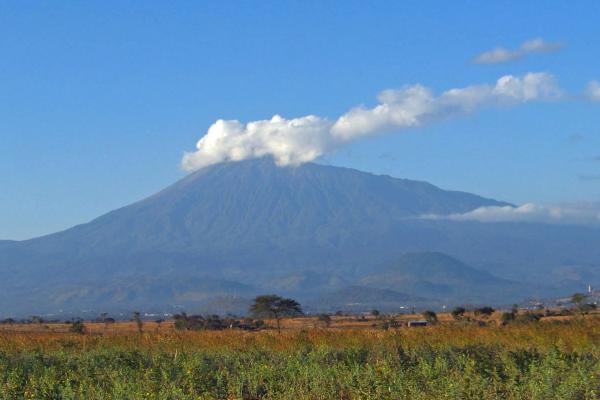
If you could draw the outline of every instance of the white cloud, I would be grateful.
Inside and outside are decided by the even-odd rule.
[[[517,49],[513,50],[502,48],[497,48],[483,53],[476,57],[473,62],[479,64],[493,64],[504,63],[516,60],[535,53],[549,53],[557,51],[563,46],[559,43],[549,43],[540,38],[536,38],[525,42]]]
[[[418,127],[427,123],[455,115],[468,113],[485,106],[512,105],[535,100],[548,100],[558,98],[562,95],[552,75],[545,73],[529,73],[522,77],[516,77],[511,75],[503,76],[493,85],[477,85],[456,89],[451,89],[436,97],[429,89],[419,85],[409,86],[399,90],[387,90],[381,93],[379,97],[380,104],[370,109],[358,107],[341,116],[332,127],[332,134],[345,140],[352,140],[358,137],[367,136],[393,130]]]
[[[593,80],[588,83],[586,87],[585,94],[586,98],[592,101],[599,101],[600,103],[600,82]]]
[[[557,99],[562,95],[552,75],[545,73],[530,73],[521,77],[503,76],[493,85],[478,85],[449,90],[437,96],[429,89],[420,85],[408,86],[398,90],[385,90],[379,96],[379,104],[373,108],[357,107],[344,114],[334,121],[312,115],[291,119],[286,119],[277,115],[269,120],[254,121],[244,124],[236,120],[217,120],[197,143],[195,152],[186,153],[182,160],[182,168],[192,171],[213,164],[226,161],[235,161],[271,155],[278,165],[296,165],[313,160],[322,155],[360,138],[410,128],[414,128],[449,117],[472,112],[481,107],[511,105],[532,101]]]
[[[288,120],[276,114],[269,120],[261,120],[243,124],[236,120],[218,120],[210,127],[208,131],[197,143],[197,151],[192,153],[186,153],[182,160],[182,167],[186,170],[195,170],[213,164],[225,161],[239,161],[252,158],[258,158],[268,155],[272,156],[278,165],[295,165],[314,160],[328,151],[332,147],[331,138],[327,133],[332,125],[329,121],[313,115]]]
[[[444,216],[436,215],[429,215],[422,217],[426,219],[445,219],[459,221],[502,222],[532,222],[562,224],[600,224],[600,203],[565,204],[559,205],[542,205],[531,203],[527,203],[517,207],[509,206],[495,206],[481,207],[463,214],[453,214]]]

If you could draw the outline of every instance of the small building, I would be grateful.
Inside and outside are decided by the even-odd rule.
[[[407,326],[410,327],[415,327],[426,326],[428,325],[428,321],[424,320],[410,320],[412,321],[408,321]]]

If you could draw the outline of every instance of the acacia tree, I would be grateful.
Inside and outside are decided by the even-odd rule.
[[[302,310],[300,304],[296,301],[290,298],[285,298],[275,295],[260,295],[255,298],[253,303],[250,307],[249,312],[258,317],[264,317],[275,318],[277,325],[277,329],[279,333],[281,332],[280,321],[284,316],[293,316],[302,314]]]

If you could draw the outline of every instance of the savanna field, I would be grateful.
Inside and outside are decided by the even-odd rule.
[[[600,399],[600,319],[597,314],[585,317],[503,325],[490,322],[486,325],[465,322],[453,323],[442,320],[440,324],[424,327],[382,329],[382,319],[352,323],[351,319],[335,318],[329,329],[315,320],[298,318],[285,321],[281,334],[272,329],[250,332],[233,329],[217,331],[175,331],[167,320],[163,324],[145,323],[142,335],[132,323],[117,323],[108,327],[104,324],[86,324],[86,334],[68,333],[63,324],[3,327],[0,334],[0,395],[2,399],[506,399]]]

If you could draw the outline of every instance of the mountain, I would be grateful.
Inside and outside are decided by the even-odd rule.
[[[0,314],[50,312],[60,309],[77,311],[83,308],[130,310],[134,307],[183,307],[191,311],[219,298],[247,298],[259,293],[282,293],[307,301],[353,285],[358,285],[380,266],[411,252],[442,252],[478,269],[505,279],[534,282],[523,294],[552,293],[561,282],[553,278],[561,275],[562,268],[585,268],[595,270],[600,263],[600,230],[592,227],[558,226],[539,224],[461,222],[423,219],[421,215],[462,213],[483,206],[503,205],[507,203],[460,192],[443,190],[428,183],[375,175],[350,169],[312,164],[279,168],[269,158],[213,165],[191,174],[162,191],[141,201],[108,213],[92,221],[61,232],[30,240],[0,243]],[[583,283],[574,279],[559,290],[570,290]]]
[[[486,301],[507,303],[519,300],[518,296],[524,289],[521,283],[514,282],[496,277],[489,273],[477,270],[454,258],[440,252],[421,252],[419,253],[408,253],[369,274],[360,280],[361,284],[372,288],[398,290],[413,296],[419,296],[438,299],[443,302],[461,302],[465,303]]]

